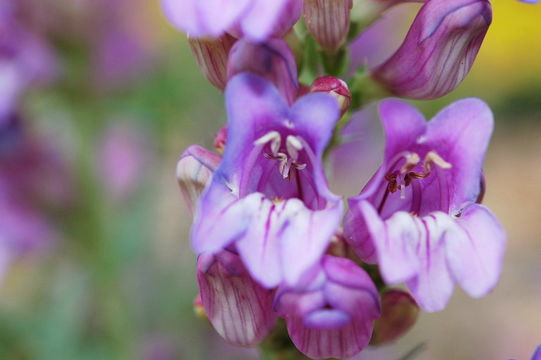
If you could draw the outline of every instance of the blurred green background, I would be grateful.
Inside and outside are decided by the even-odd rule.
[[[44,31],[60,62],[59,73],[54,83],[27,91],[21,107],[33,135],[52,143],[71,171],[70,201],[47,215],[59,234],[57,241],[43,254],[21,258],[11,267],[0,289],[0,359],[134,359],[157,360],[182,359],[256,359],[255,351],[226,346],[207,323],[194,315],[192,302],[197,293],[195,259],[188,242],[191,215],[184,204],[175,179],[176,161],[185,148],[194,143],[211,148],[214,135],[226,121],[221,93],[210,85],[198,69],[183,34],[168,25],[157,2],[131,0],[126,11],[118,14],[145,46],[145,60],[126,80],[104,85],[93,72],[93,40],[83,40],[119,18],[99,17],[92,19],[82,4],[86,1],[47,0],[57,6],[44,17],[60,23],[61,31]],[[498,123],[486,163],[487,193],[485,202],[497,214],[508,231],[509,241],[503,277],[497,289],[487,297],[476,301],[457,291],[445,312],[422,315],[415,328],[396,344],[363,352],[360,359],[395,359],[422,341],[428,346],[419,360],[527,359],[541,340],[541,84],[541,6],[529,6],[513,0],[494,0],[494,21],[471,74],[455,92],[437,101],[415,102],[429,116],[455,99],[471,96],[481,97],[491,104]],[[115,160],[107,144],[109,134],[119,134],[126,158]],[[128,185],[113,177],[123,166],[133,167]],[[119,194],[110,189],[124,185],[130,190]],[[57,12],[65,17],[56,20]]]

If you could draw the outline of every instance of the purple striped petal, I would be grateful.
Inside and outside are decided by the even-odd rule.
[[[402,97],[418,99],[431,99],[443,96],[458,86],[468,73],[472,66],[492,19],[492,10],[488,0],[458,0],[454,1],[442,0],[432,0],[425,3],[413,23],[402,45],[392,57],[374,70],[373,77],[393,93]]]
[[[232,344],[242,346],[255,346],[267,336],[274,326],[276,319],[276,315],[272,309],[273,292],[264,289],[249,276],[238,257],[230,252],[224,251],[215,256],[209,255],[201,255],[198,260],[198,270],[197,274],[201,295],[202,302],[209,319],[217,332],[227,341]]]

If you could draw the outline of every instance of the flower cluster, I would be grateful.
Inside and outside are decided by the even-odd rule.
[[[457,282],[471,297],[483,297],[495,287],[500,274],[506,239],[504,230],[490,210],[481,204],[485,189],[483,162],[493,128],[493,115],[485,103],[472,97],[449,105],[428,122],[412,105],[394,98],[379,102],[379,114],[386,140],[383,162],[367,184],[357,184],[360,193],[346,202],[328,188],[324,160],[342,143],[341,130],[351,117],[351,112],[389,94],[412,99],[432,99],[445,95],[457,87],[470,70],[493,18],[489,0],[425,0],[401,46],[387,60],[370,70],[359,69],[353,77],[344,79],[326,74],[343,76],[349,43],[389,8],[407,1],[375,0],[360,2],[349,0],[259,0],[225,1],[163,0],[164,10],[173,24],[188,34],[190,46],[201,69],[211,83],[224,92],[228,121],[216,137],[216,153],[194,145],[183,153],[177,167],[177,180],[195,217],[190,239],[196,255],[201,305],[216,331],[230,343],[243,346],[257,346],[275,330],[277,319],[284,319],[289,337],[297,349],[310,358],[347,358],[357,354],[368,345],[393,342],[414,325],[419,309],[429,312],[444,310]],[[405,283],[410,292],[389,287]]]

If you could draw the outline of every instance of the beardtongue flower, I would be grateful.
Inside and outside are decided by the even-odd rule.
[[[384,63],[373,70],[372,77],[392,93],[402,97],[417,99],[431,99],[440,97],[448,93],[458,86],[468,73],[472,66],[492,19],[492,12],[490,3],[486,0],[458,0],[454,1],[442,0],[431,0],[424,4],[414,21],[404,41],[398,50]]]
[[[225,92],[228,121],[228,139],[221,163],[199,201],[192,230],[192,244],[196,254],[217,253],[229,246],[234,244],[251,275],[265,287],[272,288],[283,282],[294,284],[312,267],[318,263],[340,222],[342,207],[340,198],[329,191],[324,174],[321,156],[337,122],[339,114],[337,100],[326,94],[311,94],[301,97],[291,108],[271,83],[253,74],[244,73],[231,78]]]
[[[279,37],[283,35],[293,26],[300,16],[302,0],[228,0],[224,1],[213,0],[209,1],[189,0],[162,0],[163,7],[166,15],[173,25],[195,38],[208,37],[217,38],[226,32],[232,32],[239,37],[245,36],[255,41],[263,41],[274,35]]]
[[[307,28],[324,50],[332,52],[338,50],[345,42],[347,37],[350,25],[350,11],[352,7],[352,0],[304,0],[303,12]]]
[[[199,256],[197,267],[197,276],[199,284],[201,300],[210,321],[217,332],[230,343],[242,346],[251,346],[256,345],[263,340],[274,326],[276,321],[276,315],[272,308],[272,303],[275,291],[265,289],[251,278],[237,255],[225,249],[215,255],[205,254]]]
[[[231,49],[236,40],[235,38],[228,34],[224,34],[217,38],[189,38],[189,43],[198,65],[211,84],[221,90],[225,88],[227,81],[227,66],[228,56]]]
[[[483,157],[487,149],[493,126],[492,114],[486,104],[476,99],[466,99],[447,107],[428,124],[416,109],[406,103],[396,100],[385,101],[379,106],[387,141],[383,165],[358,196],[349,200],[350,210],[346,216],[345,235],[363,260],[378,263],[384,280],[390,284],[406,282],[420,306],[424,311],[438,311],[444,308],[453,291],[455,280],[470,296],[479,297],[487,294],[496,284],[499,277],[505,245],[505,232],[492,213],[476,201],[481,190]]]
[[[249,72],[261,76],[274,84],[286,99],[290,105],[295,101],[299,86],[298,82],[297,67],[295,57],[287,43],[283,39],[274,38],[262,43],[256,43],[246,39],[239,40],[233,47],[230,52],[227,67],[227,77],[230,78],[237,74],[244,72]]]
[[[348,358],[355,355],[368,345],[372,334],[374,320],[380,316],[380,305],[378,291],[367,273],[351,260],[325,255],[322,260],[320,273],[307,289],[289,288],[279,288],[275,301],[275,307],[278,313],[286,319],[288,332],[292,341],[301,352],[312,358]]]

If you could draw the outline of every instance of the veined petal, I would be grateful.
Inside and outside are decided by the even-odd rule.
[[[456,280],[469,295],[475,297],[480,297],[485,295],[495,287],[500,275],[505,247],[505,232],[493,214],[484,206],[473,204],[465,208],[456,220],[460,230],[446,237],[447,262]]]
[[[232,191],[223,184],[221,179],[215,175],[211,183],[201,197],[196,210],[194,223],[191,236],[192,240],[192,246],[196,254],[200,254],[204,252],[212,253],[216,253],[234,241],[240,238],[246,232],[258,210],[261,200],[261,194],[255,193],[239,200]]]
[[[255,346],[266,337],[274,326],[276,315],[272,309],[273,292],[263,288],[252,279],[245,270],[237,255],[224,251],[215,256],[201,255],[198,260],[198,270],[197,275],[201,293],[201,299],[209,319],[216,330],[224,339],[233,344],[243,346]]]
[[[440,156],[452,165],[451,169],[445,170],[450,181],[446,182],[449,188],[451,211],[458,211],[467,201],[475,201],[480,191],[482,164],[488,147],[494,124],[492,112],[485,102],[478,99],[472,98],[455,102],[438,113],[429,124],[426,134],[424,144],[437,151]]]
[[[268,288],[274,287],[284,281],[292,285],[296,284],[319,260],[328,246],[340,222],[341,210],[340,202],[331,208],[317,211],[310,211],[299,199],[291,199],[275,203],[267,199],[261,198],[260,204],[247,231],[236,243],[241,257],[254,278],[264,286]]]
[[[453,280],[447,266],[446,256],[445,239],[450,226],[452,227],[452,221],[448,215],[443,213],[434,213],[422,218],[415,218],[418,228],[423,233],[420,237],[417,252],[420,265],[417,276],[408,281],[407,284],[416,300],[424,311],[431,312],[443,310],[452,295],[454,287]]]
[[[196,201],[207,185],[210,181],[212,175],[218,166],[221,159],[218,155],[199,146],[193,145],[188,148],[182,155],[177,165],[176,174],[178,182],[188,207],[192,210]]]
[[[418,223],[414,217],[404,212],[397,212],[390,218],[384,222],[379,216],[373,206],[368,202],[364,201],[359,204],[360,216],[363,216],[370,234],[370,240],[366,239],[368,241],[372,241],[376,250],[381,273],[385,280],[389,284],[398,284],[408,280],[415,276],[420,269],[420,262],[417,251],[421,238],[424,234],[420,228]]]
[[[324,278],[314,280],[320,285],[308,291],[296,289],[282,289],[282,293],[277,299],[277,307],[286,320],[289,335],[297,348],[311,358],[319,359],[331,357],[336,358],[347,358],[358,354],[368,343],[371,337],[374,320],[380,315],[380,308],[378,292],[370,278],[359,266],[348,259],[335,257],[326,255],[321,262],[321,272]]]

